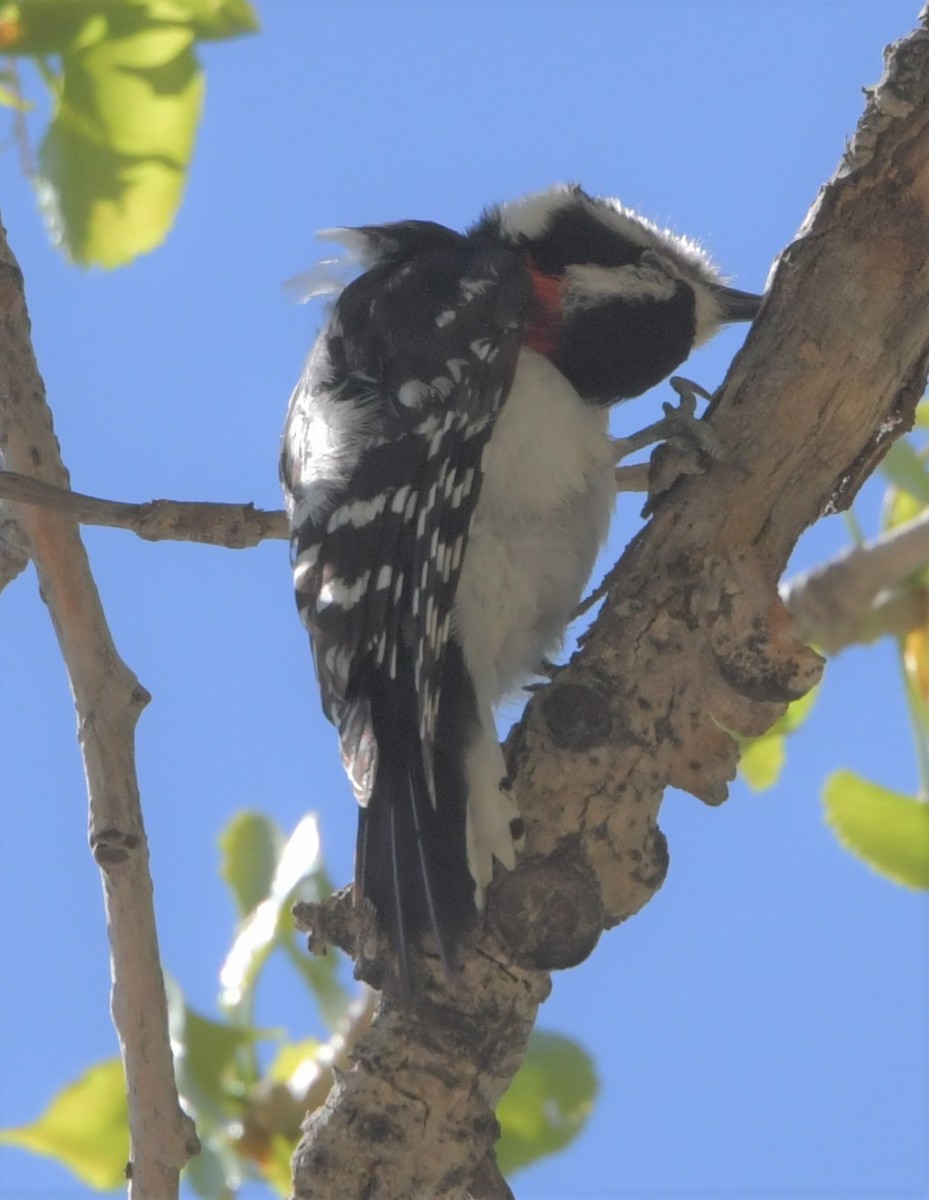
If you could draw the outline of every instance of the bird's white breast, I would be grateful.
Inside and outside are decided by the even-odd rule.
[[[613,447],[607,432],[608,409],[585,404],[561,373],[544,356],[523,349],[513,385],[484,453],[482,487],[473,520],[457,591],[455,621],[480,695],[492,704],[537,670],[543,656],[556,650],[607,533],[614,502]]]

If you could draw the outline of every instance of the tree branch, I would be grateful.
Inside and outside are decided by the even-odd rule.
[[[923,593],[912,589],[896,594],[892,590],[929,561],[929,512],[867,544],[851,548],[833,560],[782,585],[781,596],[794,619],[798,640],[821,646],[830,655],[851,644],[867,643],[885,635],[900,636],[926,622],[927,600]],[[248,503],[155,500],[138,504],[97,498],[11,471],[0,470],[0,501],[35,505],[70,514],[82,524],[125,529],[146,540],[190,541],[235,549],[250,548],[265,540],[287,540],[288,520],[284,510],[261,510]],[[9,507],[0,505],[0,590],[26,566],[29,554],[15,519],[1,516]],[[594,607],[609,591],[607,580],[586,597],[574,614],[577,618]]]
[[[282,510],[268,511],[257,509],[251,504],[158,500],[137,504],[95,498],[30,476],[9,470],[0,472],[0,499],[41,506],[70,514],[82,523],[130,530],[143,539],[191,541],[237,549],[253,547],[264,539],[286,539],[288,535],[287,516]]]
[[[832,654],[853,643],[867,643],[887,634],[901,636],[927,622],[927,596],[923,589],[894,590],[929,562],[929,515],[928,511],[875,540],[847,551],[837,558],[793,579],[781,589],[782,597],[795,622],[798,636]]]
[[[133,1154],[129,1192],[133,1200],[167,1200],[178,1195],[179,1170],[200,1147],[193,1124],[180,1108],[175,1087],[165,997],[155,929],[147,848],[135,773],[133,733],[137,718],[150,697],[119,657],[111,637],[75,521],[44,507],[19,505],[16,516],[29,548],[70,677],[90,803],[90,844],[103,878],[113,975],[112,1008],[126,1074]],[[0,452],[11,471],[38,476],[59,490],[68,484],[32,349],[21,273],[0,225]]]
[[[847,505],[894,438],[910,426],[929,365],[929,261],[924,253],[929,215],[929,35],[920,29],[895,47],[837,175],[821,194],[794,243],[780,259],[764,308],[708,417],[736,467],[716,462],[705,476],[683,478],[657,501],[654,516],[614,570],[607,602],[571,663],[534,696],[507,742],[507,758],[527,825],[527,847],[516,870],[501,877],[490,893],[487,919],[464,948],[458,985],[449,982],[428,955],[418,962],[419,990],[412,1003],[400,997],[363,911],[342,897],[303,915],[320,935],[354,950],[359,974],[385,990],[373,1026],[323,1108],[310,1116],[294,1159],[294,1195],[300,1200],[393,1200],[404,1195],[445,1199],[504,1194],[486,1175],[496,1133],[493,1108],[515,1072],[552,968],[574,965],[588,954],[602,931],[638,912],[661,885],[667,865],[666,844],[656,822],[663,792],[670,783],[714,804],[725,800],[739,751],[728,731],[756,736],[820,677],[820,658],[799,642],[777,591],[778,579],[800,534],[819,516]]]
[[[920,591],[892,593],[892,589],[929,561],[929,513],[863,546],[853,547],[835,559],[795,578],[781,588],[782,599],[793,617],[798,638],[833,653],[851,644],[869,643],[884,635],[900,636],[926,621],[927,599]],[[138,504],[94,497],[11,471],[0,470],[0,501],[36,505],[69,514],[82,524],[125,529],[148,541],[168,540],[189,541],[235,549],[250,548],[265,540],[287,540],[289,519],[283,510],[257,510],[253,504],[169,500],[161,499]],[[29,554],[13,516],[2,518],[5,506],[0,505],[0,590],[26,566]],[[594,607],[609,591],[607,580],[585,598],[574,614],[575,619]],[[633,470],[648,471],[647,463]]]

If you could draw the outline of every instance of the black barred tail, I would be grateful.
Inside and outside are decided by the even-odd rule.
[[[479,731],[474,689],[458,643],[451,639],[446,649],[435,743],[433,748],[435,806],[426,780],[413,687],[412,663],[398,663],[398,679],[387,679],[381,671],[372,670],[364,682],[377,749],[376,773],[368,805],[360,810],[356,858],[356,888],[374,904],[378,918],[398,956],[401,982],[406,991],[410,989],[410,943],[420,932],[434,935],[442,962],[449,967],[460,932],[475,913],[475,882],[468,868],[466,835],[468,800],[466,756]]]

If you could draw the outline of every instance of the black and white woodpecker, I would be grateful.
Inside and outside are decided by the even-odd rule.
[[[725,323],[753,319],[761,297],[729,289],[697,245],[658,227],[611,199],[592,198],[577,186],[560,186],[491,208],[464,234],[421,220],[329,232],[350,247],[365,270],[338,295],[291,399],[280,467],[291,519],[292,562],[298,610],[310,633],[324,712],[338,729],[344,764],[359,804],[354,895],[370,900],[399,958],[401,980],[409,983],[411,938],[430,931],[447,965],[463,925],[481,908],[496,862],[512,869],[522,831],[494,725],[494,707],[557,649],[606,536],[614,504],[616,451],[607,429],[609,407],[659,383]]]

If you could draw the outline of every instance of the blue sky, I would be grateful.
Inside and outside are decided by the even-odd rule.
[[[757,290],[837,162],[862,109],[861,87],[879,79],[882,47],[915,25],[917,0],[822,3],[359,3],[265,3],[260,36],[205,48],[209,93],[185,203],[166,246],[114,275],[73,270],[48,245],[13,151],[0,158],[3,218],[25,273],[36,346],[74,487],[127,501],[166,497],[279,504],[275,459],[286,402],[318,323],[318,310],[289,306],[280,284],[328,251],[312,234],[328,226],[421,216],[460,228],[488,204],[568,178],[701,239],[740,287]],[[759,797],[738,784],[719,810],[670,793],[661,812],[672,860],[667,884],[642,914],[605,937],[591,961],[557,979],[539,1026],[577,1037],[597,1059],[602,1094],[587,1131],[568,1152],[513,1178],[519,1200],[572,1200],[853,1196],[894,1200],[929,1196],[929,932],[925,899],[889,885],[840,850],[822,822],[819,789],[828,771],[842,765],[909,792],[916,782],[894,654],[883,647],[848,651],[830,666],[817,712],[793,741],[781,785]],[[115,530],[85,531],[92,563],[119,650],[154,697],[139,726],[138,755],[164,961],[200,1010],[212,1012],[234,912],[217,874],[217,835],[236,810],[260,807],[290,830],[308,808],[319,812],[329,869],[340,883],[350,876],[355,817],[331,730],[320,715],[308,649],[294,610],[283,543],[240,552],[142,541]],[[31,573],[0,596],[0,968],[0,1127],[32,1120],[61,1085],[116,1049],[108,1014],[108,961],[98,876],[87,849],[83,780],[67,680]],[[0,1196],[62,1199],[88,1194],[55,1164],[0,1150]],[[319,1028],[283,971],[264,987],[260,1020],[303,1037]],[[744,331],[731,330],[692,360],[686,372],[709,388],[720,381]],[[803,540],[792,570],[823,560],[846,542],[842,519],[829,518]],[[652,419],[663,392],[618,411],[616,430],[636,428]],[[608,553],[614,557],[637,526],[637,501],[622,501]],[[861,506],[866,527],[875,529],[881,486],[868,487]]]

